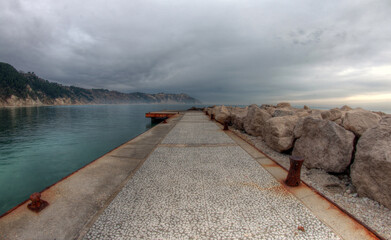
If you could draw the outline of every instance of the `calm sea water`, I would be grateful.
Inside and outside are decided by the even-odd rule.
[[[60,106],[44,107],[12,108],[0,109],[0,215],[28,198],[34,192],[39,192],[56,182],[111,150],[142,133],[151,127],[150,119],[145,118],[145,112],[164,110],[162,109],[181,110],[187,109],[193,105],[91,105],[89,106]]]

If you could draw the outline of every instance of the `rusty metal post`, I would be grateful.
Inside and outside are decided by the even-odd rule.
[[[41,194],[39,193],[33,193],[30,197],[31,203],[29,203],[27,207],[31,210],[35,212],[39,212],[49,205],[50,204],[46,201],[41,199]]]
[[[223,130],[229,130],[228,126],[228,122],[226,120],[224,123],[224,126]]]
[[[215,119],[215,115],[213,114],[211,114],[210,117],[211,120],[214,120]]]
[[[290,161],[290,168],[286,179],[285,182],[288,186],[297,186],[301,183],[300,176],[301,167],[304,161],[304,158],[296,156],[291,156],[289,157]]]
[[[164,124],[168,122],[167,121],[165,118],[163,121]]]

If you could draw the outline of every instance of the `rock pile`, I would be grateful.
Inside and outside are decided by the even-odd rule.
[[[253,136],[261,137],[269,147],[276,151],[304,157],[305,159],[304,165],[310,169],[322,169],[330,173],[346,173],[351,175],[352,181],[359,195],[371,198],[390,208],[391,206],[391,115],[378,112],[368,111],[360,108],[354,109],[348,106],[326,110],[311,109],[305,105],[302,109],[294,108],[288,103],[280,103],[275,106],[266,104],[259,106],[254,104],[244,108],[224,106],[215,106],[203,109],[210,114],[214,114],[217,121],[222,123],[227,122],[233,127]]]

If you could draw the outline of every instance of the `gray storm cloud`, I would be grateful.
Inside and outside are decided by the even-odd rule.
[[[20,70],[33,71],[43,78],[64,84],[92,88],[104,88],[126,92],[138,91],[153,92],[185,92],[205,102],[246,104],[253,103],[271,103],[287,100],[299,103],[321,100],[338,103],[353,96],[374,95],[391,96],[391,13],[391,4],[390,0],[368,1],[230,1],[128,1],[89,1],[58,1],[42,0],[30,1],[2,0],[0,7],[0,61],[8,62]]]

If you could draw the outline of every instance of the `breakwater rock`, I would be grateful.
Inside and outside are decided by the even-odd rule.
[[[226,122],[233,127],[250,135],[262,138],[267,145],[275,151],[305,157],[304,165],[309,169],[321,169],[332,174],[344,173],[350,176],[359,195],[371,198],[391,209],[391,151],[391,115],[380,112],[373,112],[359,108],[353,109],[348,106],[326,110],[312,109],[306,106],[302,108],[294,108],[288,103],[280,103],[276,105],[263,105],[259,106],[254,104],[244,108],[225,106],[215,106],[203,109],[210,114],[214,114],[216,120],[222,123]]]

